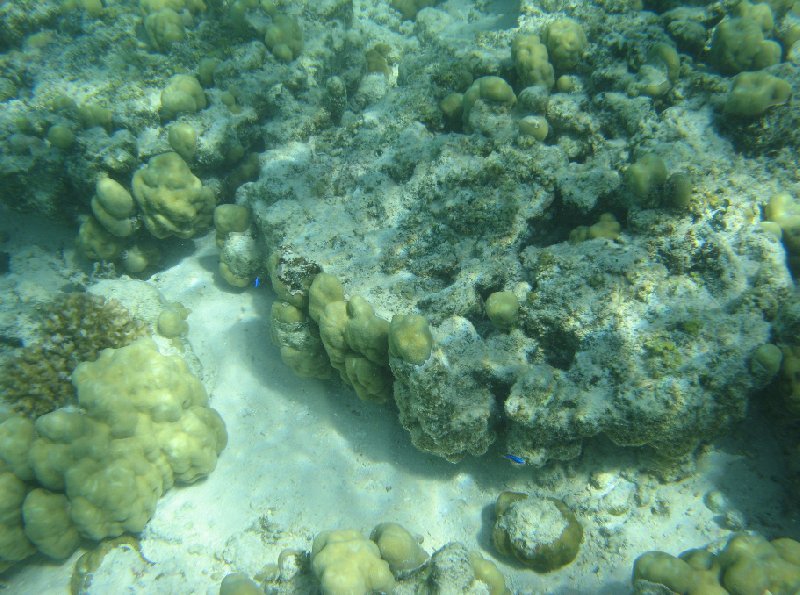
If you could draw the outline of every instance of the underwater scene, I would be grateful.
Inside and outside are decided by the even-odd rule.
[[[800,301],[793,277],[800,264],[800,0],[0,0],[0,592],[12,594],[405,595],[797,595],[800,591]]]

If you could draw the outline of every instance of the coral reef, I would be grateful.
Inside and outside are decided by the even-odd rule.
[[[706,549],[689,550],[676,557],[660,551],[648,552],[637,558],[634,566],[632,583],[636,594],[660,592],[666,589],[671,592],[693,594],[724,594],[751,595],[769,593],[776,595],[788,595],[800,589],[800,543],[790,538],[780,538],[770,541],[757,534],[737,534],[732,537],[721,551],[716,554]]]
[[[71,375],[77,394],[77,407],[61,408],[39,416],[34,422],[23,416],[3,412],[0,421],[0,482],[3,486],[3,523],[0,527],[0,566],[6,567],[38,551],[56,560],[69,557],[84,537],[96,541],[129,533],[140,533],[153,515],[159,497],[176,483],[191,484],[215,469],[217,457],[228,441],[224,423],[216,410],[209,408],[206,390],[180,357],[162,355],[151,338],[144,337],[124,347],[103,350],[95,361],[81,362]]]
[[[252,589],[262,589],[276,595],[282,595],[319,590],[326,595],[365,595],[376,592],[390,592],[396,595],[411,595],[422,590],[435,593],[449,593],[510,595],[504,576],[493,562],[455,542],[447,544],[429,556],[420,546],[417,539],[403,527],[395,523],[381,523],[374,528],[369,539],[354,529],[324,531],[316,535],[310,553],[298,550],[284,550],[280,555],[277,564],[270,565],[261,572],[258,583],[241,574],[226,580],[231,583],[245,584]],[[221,593],[225,592],[225,581]]]
[[[298,376],[340,383],[387,416],[395,414],[415,447],[450,462],[506,452],[516,464],[541,471],[569,465],[598,445],[661,469],[685,464],[701,445],[748,421],[761,390],[790,432],[797,429],[799,349],[793,311],[799,248],[797,155],[800,145],[798,8],[783,0],[768,3],[607,0],[484,2],[305,0],[145,0],[134,2],[22,0],[0,4],[0,201],[33,217],[54,217],[74,228],[80,253],[103,271],[145,275],[166,258],[197,246],[214,220],[219,259],[216,282],[238,293],[268,284],[274,292],[267,333],[287,367]],[[71,296],[57,303],[42,324],[42,339],[21,349],[0,380],[11,409],[31,419],[9,423],[56,445],[63,436],[106,444],[99,425],[56,413],[75,398],[68,377],[107,347],[121,348],[144,330],[109,304]],[[6,462],[4,509],[29,522],[8,528],[8,560],[37,551],[60,557],[79,535],[94,537],[141,525],[155,504],[144,498],[109,523],[91,523],[92,511],[30,486],[18,452]],[[357,588],[388,588],[404,580],[376,545],[359,531],[319,543],[313,557],[344,542],[367,557],[378,577],[354,578]],[[511,547],[524,531],[508,517],[495,534],[498,549],[546,571],[568,562],[567,558],[530,562],[536,552]],[[158,492],[158,477],[134,445],[120,463],[134,469],[136,489]],[[427,562],[433,580],[470,564],[472,556],[454,546]],[[160,318],[160,333],[178,342],[186,334],[188,309],[173,304]],[[569,517],[553,500],[529,499],[518,515]],[[633,500],[627,476],[621,480],[610,509],[627,512]],[[112,466],[104,459],[72,473],[92,483]],[[178,463],[174,477],[190,479],[204,472]],[[796,433],[785,442],[791,465],[798,463]],[[308,580],[334,582],[320,561]],[[475,562],[461,592],[474,588],[481,564]],[[205,473],[218,450],[205,445]],[[231,578],[231,591],[248,583]]]
[[[74,402],[75,395],[70,376],[78,363],[95,360],[101,351],[108,348],[120,348],[147,334],[146,324],[134,318],[118,303],[90,293],[58,294],[51,302],[42,306],[39,315],[38,340],[20,349],[6,364],[0,378],[3,399],[15,412],[34,418]]]

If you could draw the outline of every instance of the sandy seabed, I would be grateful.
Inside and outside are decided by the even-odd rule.
[[[187,244],[185,254],[147,281],[168,301],[179,301],[191,310],[187,342],[202,368],[202,379],[228,430],[229,440],[212,475],[194,485],[173,488],[165,494],[140,540],[142,556],[127,548],[112,549],[94,575],[89,593],[217,593],[222,577],[236,570],[253,576],[287,549],[308,550],[315,534],[325,529],[356,528],[367,534],[377,522],[396,521],[418,536],[429,553],[455,540],[495,561],[515,593],[622,594],[631,592],[630,579],[633,560],[646,550],[659,549],[673,554],[713,542],[723,543],[739,522],[770,537],[800,535],[796,514],[787,512],[788,500],[780,481],[784,474],[780,452],[765,421],[750,422],[733,435],[703,449],[693,476],[667,484],[637,470],[625,452],[602,445],[572,465],[546,471],[512,464],[498,450],[454,465],[415,450],[390,407],[364,403],[340,383],[298,379],[285,367],[270,340],[268,321],[273,294],[267,286],[231,291],[216,274],[217,253],[212,233]],[[492,505],[503,489],[553,495],[572,505],[584,527],[584,542],[575,562],[560,570],[542,576],[497,556],[491,544]],[[52,291],[59,273],[53,257],[69,238],[65,233],[5,213],[6,227],[13,229],[6,247],[12,254],[12,270],[5,278],[17,294]],[[34,558],[0,578],[0,586],[10,593],[68,593],[73,567],[82,550],[61,564]],[[710,491],[727,502],[725,513],[713,512],[704,502]],[[610,515],[603,501],[628,497],[623,514]],[[116,290],[136,292],[141,282],[115,283]]]

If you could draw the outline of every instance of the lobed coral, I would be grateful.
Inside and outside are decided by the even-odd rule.
[[[72,375],[79,407],[61,408],[38,417],[34,422],[22,416],[3,413],[0,419],[0,487],[6,488],[0,499],[0,569],[21,560],[38,551],[56,560],[70,556],[83,537],[97,541],[129,532],[140,533],[152,516],[159,497],[176,483],[191,483],[209,474],[216,466],[217,457],[228,441],[225,426],[219,414],[208,406],[208,397],[201,382],[190,372],[186,363],[179,357],[162,355],[151,338],[143,338],[125,347],[104,350],[95,361],[79,363]]]
[[[661,551],[652,551],[644,553],[635,561],[632,581],[636,595],[657,592],[684,593],[688,595],[762,595],[768,593],[775,595],[789,595],[797,593],[800,588],[800,543],[790,538],[780,538],[768,541],[760,535],[740,533],[733,535],[721,552],[715,554],[707,549],[689,550],[676,557]]]
[[[39,340],[19,350],[6,365],[0,378],[3,398],[15,412],[35,418],[74,401],[74,392],[70,380],[72,372],[79,363],[96,360],[102,349],[122,347],[147,334],[144,323],[132,317],[128,311],[117,302],[90,293],[71,293],[57,295],[54,300],[40,308]]]

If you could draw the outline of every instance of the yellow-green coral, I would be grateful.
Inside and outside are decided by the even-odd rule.
[[[764,217],[765,221],[761,224],[764,230],[782,240],[787,253],[790,266],[794,274],[800,269],[800,203],[791,195],[785,192],[779,192],[770,198],[764,209]]]
[[[661,96],[668,92],[677,81],[680,67],[680,62],[678,54],[674,47],[665,43],[655,43],[647,53],[647,60],[640,68],[635,81],[628,86],[627,91],[630,96],[646,95],[653,97]]]
[[[168,134],[168,141],[171,148],[187,161],[191,161],[194,157],[197,147],[197,132],[190,124],[183,122],[178,122],[169,127]]]
[[[101,260],[112,261],[117,259],[125,248],[125,242],[120,238],[107,231],[103,226],[95,217],[91,215],[84,217],[78,231],[77,246],[81,253],[87,258],[91,260]]]
[[[791,96],[792,92],[790,84],[784,80],[768,73],[760,72],[743,72],[735,76],[727,97],[724,108],[726,114],[745,117],[758,117],[772,107],[786,103]]]
[[[575,228],[569,233],[569,241],[575,243],[593,239],[601,238],[611,240],[616,240],[620,237],[621,226],[612,213],[602,213],[597,222],[589,226],[582,225]]]
[[[414,314],[407,315],[395,315],[391,321],[389,331],[389,354],[413,365],[420,365],[426,362],[431,354],[433,346],[433,338],[426,319],[420,315]]]
[[[185,74],[177,74],[172,77],[162,92],[160,98],[160,108],[162,117],[166,120],[170,120],[181,114],[191,114],[205,108],[207,104],[205,94],[200,83],[195,77]]]
[[[69,149],[73,146],[75,139],[75,135],[72,129],[68,126],[64,124],[55,124],[49,128],[46,138],[51,145],[65,151]]]
[[[168,152],[154,157],[134,174],[132,182],[133,194],[141,210],[145,225],[150,233],[157,238],[162,239],[173,235],[182,238],[188,238],[207,228],[211,222],[215,205],[215,197],[213,191],[202,183],[192,172],[184,160],[176,152]]]
[[[111,234],[118,237],[129,237],[137,228],[137,223],[134,217],[135,211],[135,204],[132,196],[119,182],[107,177],[101,177],[98,181],[95,188],[95,194],[91,201],[92,212],[97,221]]]
[[[800,543],[790,538],[779,538],[770,542],[758,535],[741,533],[733,536],[718,556],[704,549],[686,551],[677,557],[658,551],[643,553],[634,563],[633,585],[642,584],[651,589],[660,586],[668,589],[672,592],[690,595],[761,595],[765,593],[776,595],[793,595],[800,589]]]
[[[311,569],[319,580],[323,593],[330,595],[347,595],[377,592],[391,592],[396,584],[387,562],[381,559],[379,547],[355,530],[338,530],[334,531],[324,531],[315,537],[311,553]]]
[[[396,523],[379,523],[370,534],[370,539],[378,545],[382,559],[387,561],[392,573],[405,572],[415,569],[427,561],[429,557],[416,539],[403,527]]]
[[[289,62],[298,57],[302,51],[303,47],[303,37],[302,30],[298,21],[293,17],[283,14],[275,14],[271,23],[267,26],[265,36],[265,44],[277,59],[283,62]]]
[[[369,302],[360,296],[353,296],[347,303],[346,309],[348,317],[345,333],[345,337],[350,348],[376,364],[385,365],[388,361],[388,346],[389,322],[377,316]]]
[[[322,313],[327,305],[332,302],[339,301],[344,301],[344,288],[336,277],[328,273],[319,273],[313,280],[309,289],[309,315],[314,322],[319,322]]]
[[[345,356],[344,367],[346,379],[353,387],[357,395],[361,400],[382,403],[388,400],[392,394],[392,376],[388,367],[379,365],[364,357],[358,356]]]
[[[429,7],[436,5],[439,0],[391,0],[391,6],[395,9],[399,11],[404,19],[409,20],[415,19],[417,14],[422,8]]]
[[[271,336],[274,343],[279,347],[282,360],[296,375],[303,377],[310,377],[322,379],[329,378],[331,373],[331,367],[316,326],[311,323],[302,309],[288,302],[282,301],[273,302],[271,313]]]
[[[95,360],[102,349],[122,347],[147,334],[145,325],[131,316],[118,302],[87,293],[59,294],[51,303],[44,305],[40,314],[39,340],[23,348],[9,361],[0,377],[0,385],[5,399],[16,412],[32,417],[37,417],[73,401],[74,391],[70,382],[70,374],[80,362]]]
[[[667,178],[667,171],[666,166],[661,158],[654,154],[645,154],[634,163],[629,165],[625,171],[625,183],[637,199],[643,200],[647,199],[660,191]]]
[[[95,361],[81,362],[72,372],[72,381],[77,393],[77,406],[60,408],[31,421],[17,414],[0,416],[0,470],[28,483],[30,490],[24,494],[24,501],[0,498],[4,510],[0,530],[0,565],[19,560],[25,543],[33,544],[39,552],[54,558],[66,558],[76,549],[82,536],[97,541],[127,532],[140,533],[154,512],[157,499],[175,483],[191,483],[211,472],[228,437],[220,414],[208,407],[208,397],[201,383],[178,356],[163,356],[148,336],[121,348],[103,350]],[[13,490],[15,484],[4,475],[5,487]],[[7,547],[11,539],[18,541],[16,547]]]
[[[160,335],[169,338],[175,338],[184,335],[188,332],[189,327],[186,320],[191,311],[178,302],[172,302],[165,305],[157,320],[157,330]]]
[[[388,367],[389,335],[389,322],[377,316],[368,301],[362,297],[355,296],[348,301],[343,300],[343,289],[337,279],[331,275],[322,273],[316,276],[309,290],[309,308],[319,325],[319,335],[330,363],[338,372],[345,383],[353,386],[359,398],[370,401],[383,402],[390,398],[392,393],[392,376]]]
[[[168,49],[171,45],[184,39],[186,33],[183,19],[180,14],[170,8],[164,8],[147,14],[144,19],[144,27],[153,48],[157,50],[163,50]]]
[[[481,100],[492,104],[509,108],[513,106],[516,102],[516,97],[511,86],[505,80],[500,77],[494,76],[487,76],[476,79],[463,96],[462,107],[462,116],[465,123],[468,121],[470,113],[476,101]]]
[[[776,42],[764,39],[764,30],[761,22],[754,18],[743,16],[723,19],[717,26],[712,37],[710,52],[710,59],[720,72],[731,75],[746,71],[756,71],[779,62],[781,55],[781,46]]]
[[[520,119],[518,124],[519,128],[519,135],[526,137],[530,137],[539,141],[544,141],[548,135],[549,127],[547,120],[544,116],[529,115]]]
[[[502,291],[490,294],[486,301],[485,306],[487,315],[494,326],[501,330],[507,330],[515,326],[518,320],[519,312],[519,300],[513,292],[509,291]]]
[[[512,57],[517,74],[523,86],[544,85],[549,90],[554,86],[554,69],[548,60],[548,47],[542,43],[537,35],[529,34],[523,34],[515,37],[512,43]]]
[[[561,71],[574,69],[580,60],[587,46],[588,41],[580,23],[568,18],[562,18],[550,23],[543,32],[542,41],[546,46],[554,66]]]
[[[224,244],[225,240],[230,233],[237,232],[241,233],[245,231],[250,227],[251,221],[251,212],[249,207],[232,204],[224,204],[216,207],[214,211],[213,218],[216,234],[216,245],[221,248]]]

